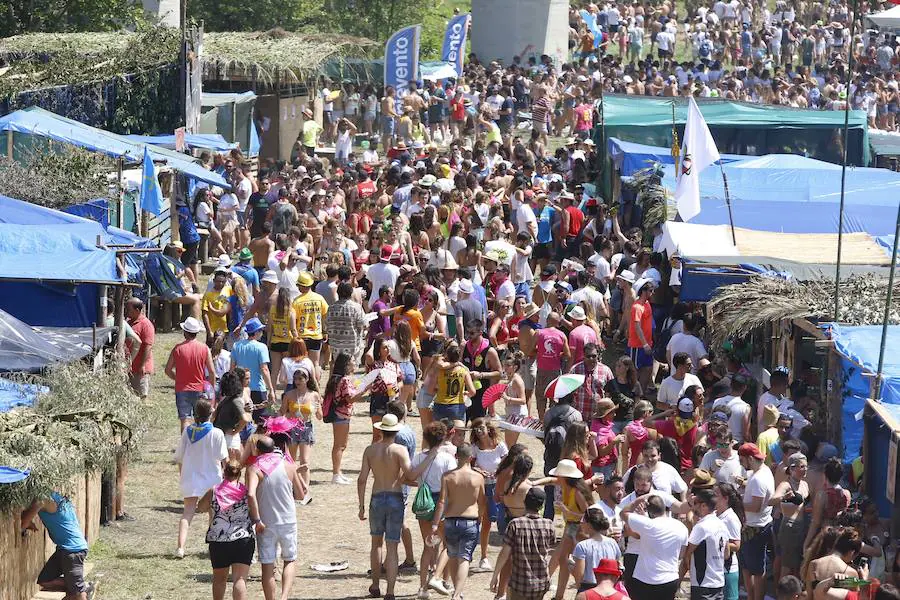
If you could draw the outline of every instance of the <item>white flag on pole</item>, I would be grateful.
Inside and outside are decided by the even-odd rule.
[[[719,153],[705,121],[693,97],[690,97],[682,150],[681,172],[679,174],[674,196],[678,212],[683,221],[688,221],[701,212],[699,176],[702,171],[720,159]]]

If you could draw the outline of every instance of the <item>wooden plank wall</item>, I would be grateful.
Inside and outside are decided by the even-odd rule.
[[[0,514],[0,599],[5,600],[29,600],[38,590],[35,580],[46,560],[55,551],[55,547],[38,519],[34,519],[39,531],[29,533],[25,538],[21,536],[20,511],[12,514]],[[75,505],[79,520],[89,545],[99,538],[100,518],[100,473],[92,473],[78,478],[74,483],[72,501]]]

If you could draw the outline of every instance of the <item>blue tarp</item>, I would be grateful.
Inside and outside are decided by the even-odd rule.
[[[85,227],[71,224],[55,225],[29,225],[0,223],[0,279],[101,283],[108,284],[119,283],[123,281],[117,273],[115,252],[98,248],[84,233]]]
[[[130,164],[138,164],[142,161],[144,144],[136,143],[123,136],[89,126],[36,107],[17,111],[0,118],[0,131],[11,131],[15,133],[39,136],[66,143],[117,158],[122,158]],[[205,168],[186,155],[154,146],[147,146],[154,162],[163,162],[171,168],[199,180],[226,188],[231,188],[220,175]]]
[[[109,214],[110,210],[108,200],[100,198],[84,203],[71,205],[62,209],[63,212],[88,219],[99,223],[105,228],[110,227],[109,218]]]
[[[655,163],[666,165],[675,165],[670,148],[652,146],[625,141],[612,137],[607,140],[607,148],[610,159],[619,170],[622,176],[631,176],[634,172],[651,166]],[[755,158],[751,156],[725,154],[720,156],[724,164]]]
[[[189,148],[208,149],[215,150],[219,152],[225,152],[238,147],[238,144],[227,142],[224,137],[218,134],[185,134],[185,143]],[[158,135],[154,136],[136,135],[126,135],[125,137],[136,143],[143,144],[151,144],[155,146],[162,147],[172,150],[176,148],[175,135]]]
[[[32,384],[28,384],[16,382],[5,378],[0,378],[0,413],[7,412],[17,407],[29,407],[33,406],[37,399],[38,395],[49,391],[49,387]]]
[[[726,165],[724,169],[727,176],[735,226],[756,230],[793,233],[836,233],[838,228],[841,179],[841,166],[795,155],[768,155]],[[874,236],[892,234],[895,227],[898,197],[900,193],[900,174],[886,169],[850,167],[846,173],[844,232],[867,232]],[[722,177],[719,168],[708,168],[700,174],[701,211],[690,223],[717,225],[729,224]],[[674,166],[666,165],[663,186],[674,193],[676,182]]]

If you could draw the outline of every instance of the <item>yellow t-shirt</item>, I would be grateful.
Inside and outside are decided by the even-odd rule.
[[[292,305],[295,315],[299,336],[304,339],[319,340],[323,340],[323,329],[324,319],[328,311],[328,305],[322,296],[316,293],[310,291],[299,296],[293,301]]]
[[[272,306],[269,311],[268,322],[272,329],[272,333],[269,343],[290,343],[292,338],[290,328],[290,309],[281,317],[277,316],[276,307]]]
[[[216,310],[222,310],[228,305],[230,297],[232,293],[230,287],[226,285],[221,291],[211,289],[204,294],[202,302],[202,311],[207,314],[211,334],[228,331],[227,322],[227,318],[224,314],[222,317],[207,311],[210,307]]]
[[[453,368],[443,371],[438,375],[437,382],[437,392],[435,398],[434,403],[444,405],[463,404],[466,389],[465,382],[465,377],[468,371],[464,366],[459,365]]]
[[[324,129],[314,120],[307,120],[303,125],[301,140],[303,145],[309,147],[315,147],[316,145],[318,135]]]
[[[771,428],[760,433],[757,439],[757,445],[760,450],[766,457],[765,461],[767,465],[772,466],[772,458],[770,448],[776,444],[779,438],[777,429]]]

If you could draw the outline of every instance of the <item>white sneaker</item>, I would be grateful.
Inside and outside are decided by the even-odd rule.
[[[298,502],[301,506],[305,506],[311,503],[313,499],[314,498],[310,495],[312,494],[307,494],[303,499],[298,501]]]
[[[480,559],[478,567],[479,570],[489,572],[493,571],[493,567],[491,563],[487,557]]]
[[[430,598],[428,589],[420,589],[416,596],[416,600],[429,600]]]
[[[428,586],[435,591],[440,594],[445,596],[449,596],[451,594],[451,590],[447,584],[438,578],[432,577],[429,581]]]
[[[348,485],[352,483],[351,481],[342,474],[336,474],[338,475],[333,475],[332,479],[332,483],[342,485]]]
[[[179,559],[183,559],[185,555],[185,552],[183,548],[177,548],[176,552],[175,553],[175,557]]]

